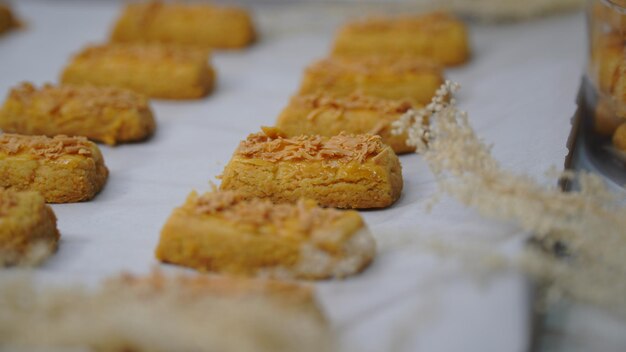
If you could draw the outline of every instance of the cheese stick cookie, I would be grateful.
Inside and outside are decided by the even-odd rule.
[[[331,137],[311,136],[303,136],[288,138],[275,129],[265,128],[263,132],[251,135],[239,145],[231,160],[225,168],[222,177],[221,190],[237,190],[249,198],[268,198],[275,202],[295,202],[302,197],[316,200],[321,206],[343,208],[383,208],[391,205],[399,198],[403,184],[400,161],[391,148],[383,143],[379,136],[367,135],[351,135],[343,134]]]
[[[125,275],[107,280],[97,288],[87,288],[76,285],[60,287],[39,284],[24,278],[0,277],[0,327],[3,351],[49,351],[152,352],[192,351],[197,352],[241,352],[245,351],[266,352],[337,352],[334,336],[318,305],[311,288],[293,283],[227,277],[193,276],[168,276],[161,274],[143,276]]]
[[[219,6],[211,4],[167,3],[157,2],[133,3],[127,5],[116,23],[110,38],[115,42],[153,42],[195,46],[203,48],[220,48],[224,49],[241,48],[247,46],[255,40],[255,33],[251,17],[245,9],[234,7]]]
[[[395,17],[381,17],[352,22],[348,23],[342,27],[337,35],[332,52],[332,56],[343,56],[358,57],[374,55],[382,55],[394,57],[401,56],[426,57],[446,66],[463,64],[469,59],[470,53],[467,30],[463,23],[448,13],[437,12],[422,15]]]
[[[156,253],[157,258],[165,262],[191,267],[199,270],[250,276],[267,276],[283,278],[320,279],[352,275],[359,272],[370,263],[375,253],[375,242],[366,228],[358,212],[319,208],[314,201],[301,199],[295,204],[274,204],[269,199],[248,198],[235,191],[213,191],[199,196],[195,192],[190,195],[184,205],[174,210],[161,232],[161,237]]]
[[[331,57],[316,62],[307,68],[299,91],[299,95],[322,93],[342,97],[357,93],[386,99],[399,100],[408,100],[415,104],[427,104],[444,81],[440,66],[428,60],[404,57],[398,58],[372,57],[353,59]]]
[[[83,137],[69,137],[61,135],[50,138],[42,136],[27,136],[3,133],[0,137],[0,187],[18,190],[31,190],[40,192],[48,203],[63,203],[84,201],[92,198],[101,190],[109,174],[98,146]]]
[[[43,197],[38,192],[22,192],[0,189],[0,266],[23,265],[37,265],[56,250],[60,235],[56,225],[56,218],[50,206],[46,205]]]
[[[351,134],[362,134],[366,133],[380,135],[384,144],[389,144],[396,153],[405,153],[414,151],[416,147],[407,145],[407,137],[406,133],[395,135],[391,133],[391,123],[397,120],[410,109],[420,107],[411,105],[408,101],[392,100],[387,100],[356,93],[347,97],[335,97],[323,94],[300,95],[292,97],[288,105],[278,117],[276,127],[288,137],[293,137],[301,135],[319,135],[329,137],[345,132]]]
[[[119,143],[143,140],[152,134],[155,128],[155,121],[146,97],[129,90],[111,87],[80,86],[68,85],[54,86],[46,84],[40,89],[29,83],[23,83],[19,86],[12,89],[0,111],[0,129],[6,132],[33,135],[42,135],[52,136],[62,134],[73,136],[84,136],[92,140],[112,145]]]
[[[89,84],[99,86],[113,86],[130,89],[154,98],[175,99],[191,99],[200,98],[207,95],[213,88],[215,74],[209,63],[208,50],[153,44],[105,44],[103,45],[89,46],[76,55],[62,73],[61,81],[66,84]]]

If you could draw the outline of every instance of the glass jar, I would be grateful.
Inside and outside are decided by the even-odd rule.
[[[588,63],[583,93],[585,112],[586,118],[582,127],[587,139],[587,147],[591,149],[592,154],[606,163],[608,161],[624,169],[626,165],[626,0],[590,0],[588,4],[587,13],[589,44]]]

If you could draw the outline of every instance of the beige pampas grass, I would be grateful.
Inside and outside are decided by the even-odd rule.
[[[553,184],[545,185],[526,175],[515,174],[503,169],[491,154],[490,148],[480,140],[468,122],[467,114],[457,108],[454,96],[460,85],[448,81],[438,91],[432,102],[423,109],[409,112],[394,125],[396,133],[408,132],[408,143],[415,145],[426,161],[437,180],[440,190],[479,212],[484,216],[495,219],[515,222],[523,229],[533,233],[535,237],[547,250],[528,247],[521,256],[513,260],[507,260],[503,257],[496,261],[503,267],[514,267],[523,270],[550,286],[551,298],[564,296],[602,306],[626,315],[626,207],[619,205],[618,200],[609,191],[598,175],[581,172],[553,173]],[[577,183],[579,191],[564,192],[556,184],[564,177]],[[566,254],[564,258],[556,258],[553,251],[554,247],[565,248]],[[424,119],[430,120],[430,125],[423,124]]]

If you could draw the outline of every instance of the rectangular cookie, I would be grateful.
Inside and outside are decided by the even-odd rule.
[[[247,46],[255,40],[255,33],[251,17],[245,9],[236,7],[218,6],[214,4],[188,3],[166,3],[158,1],[152,2],[127,4],[124,10],[118,19],[111,34],[111,41],[116,42],[138,42],[149,43],[153,42],[195,46],[205,48],[235,49]]]
[[[98,146],[83,137],[69,137],[61,135],[51,138],[43,136],[28,136],[4,133],[0,137],[0,187],[7,189],[20,190],[30,190],[40,192],[48,203],[64,203],[84,201],[92,198],[102,189],[109,174]]]
[[[44,199],[39,193],[30,191],[24,192],[0,189],[0,266],[25,265],[36,265],[45,259],[57,249],[60,235],[56,225],[56,218],[50,206],[46,205]]]
[[[299,95],[292,97],[287,107],[282,111],[277,120],[276,127],[288,137],[293,137],[301,135],[319,135],[329,137],[345,132],[351,134],[362,134],[366,133],[380,135],[384,144],[390,145],[396,153],[405,153],[414,151],[416,147],[407,145],[407,134],[391,134],[391,123],[397,120],[410,109],[422,107],[415,106],[407,101],[383,99],[356,93],[347,97],[335,97],[322,93],[306,95]]]
[[[332,51],[333,56],[361,57],[375,55],[382,55],[394,57],[403,56],[422,57],[429,58],[447,67],[464,63],[469,59],[470,53],[466,26],[459,20],[447,13],[438,12],[421,15],[371,18],[347,23],[340,29],[336,37]]]
[[[202,195],[192,192],[184,204],[173,212],[163,228],[156,252],[157,258],[162,261],[202,270],[237,275],[307,279],[322,279],[332,277],[343,277],[358,273],[370,263],[375,253],[375,243],[358,212],[319,208],[315,201],[301,199],[295,204],[288,203],[274,204],[269,199],[249,198],[236,191],[214,191]]]
[[[65,84],[86,84],[98,86],[112,86],[130,89],[154,98],[173,99],[194,99],[206,96],[213,88],[215,76],[213,69],[209,64],[209,52],[203,49],[155,44],[104,44],[102,45],[88,46],[75,56],[62,72],[61,81]]]
[[[358,135],[341,134],[333,137],[311,136],[301,136],[288,138],[275,129],[265,128],[263,132],[249,135],[247,139],[240,143],[232,158],[225,168],[222,177],[221,190],[238,190],[247,198],[268,198],[275,202],[295,202],[302,197],[312,199],[325,207],[348,208],[382,208],[390,206],[400,197],[403,184],[401,166],[398,158],[391,148],[383,143],[380,137],[366,134]]]
[[[54,86],[47,84],[40,88],[28,83],[23,83],[11,90],[4,104],[0,109],[0,129],[6,132],[30,135],[42,135],[53,136],[61,134],[73,136],[83,136],[92,140],[112,145],[122,142],[142,141],[152,134],[155,128],[155,121],[146,97],[142,95],[126,89],[106,87],[66,85]]]
[[[342,97],[357,93],[385,99],[398,100],[408,100],[415,104],[427,104],[444,81],[443,74],[440,66],[427,59],[378,57],[348,58],[331,57],[315,62],[306,69],[299,91],[299,95],[322,93]]]

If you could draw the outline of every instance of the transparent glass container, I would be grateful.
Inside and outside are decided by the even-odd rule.
[[[585,118],[581,126],[587,147],[594,158],[605,165],[600,169],[606,169],[607,163],[613,170],[607,173],[615,173],[617,168],[626,173],[626,0],[590,0],[587,7],[588,37],[589,42],[587,68],[582,91],[582,96]]]

